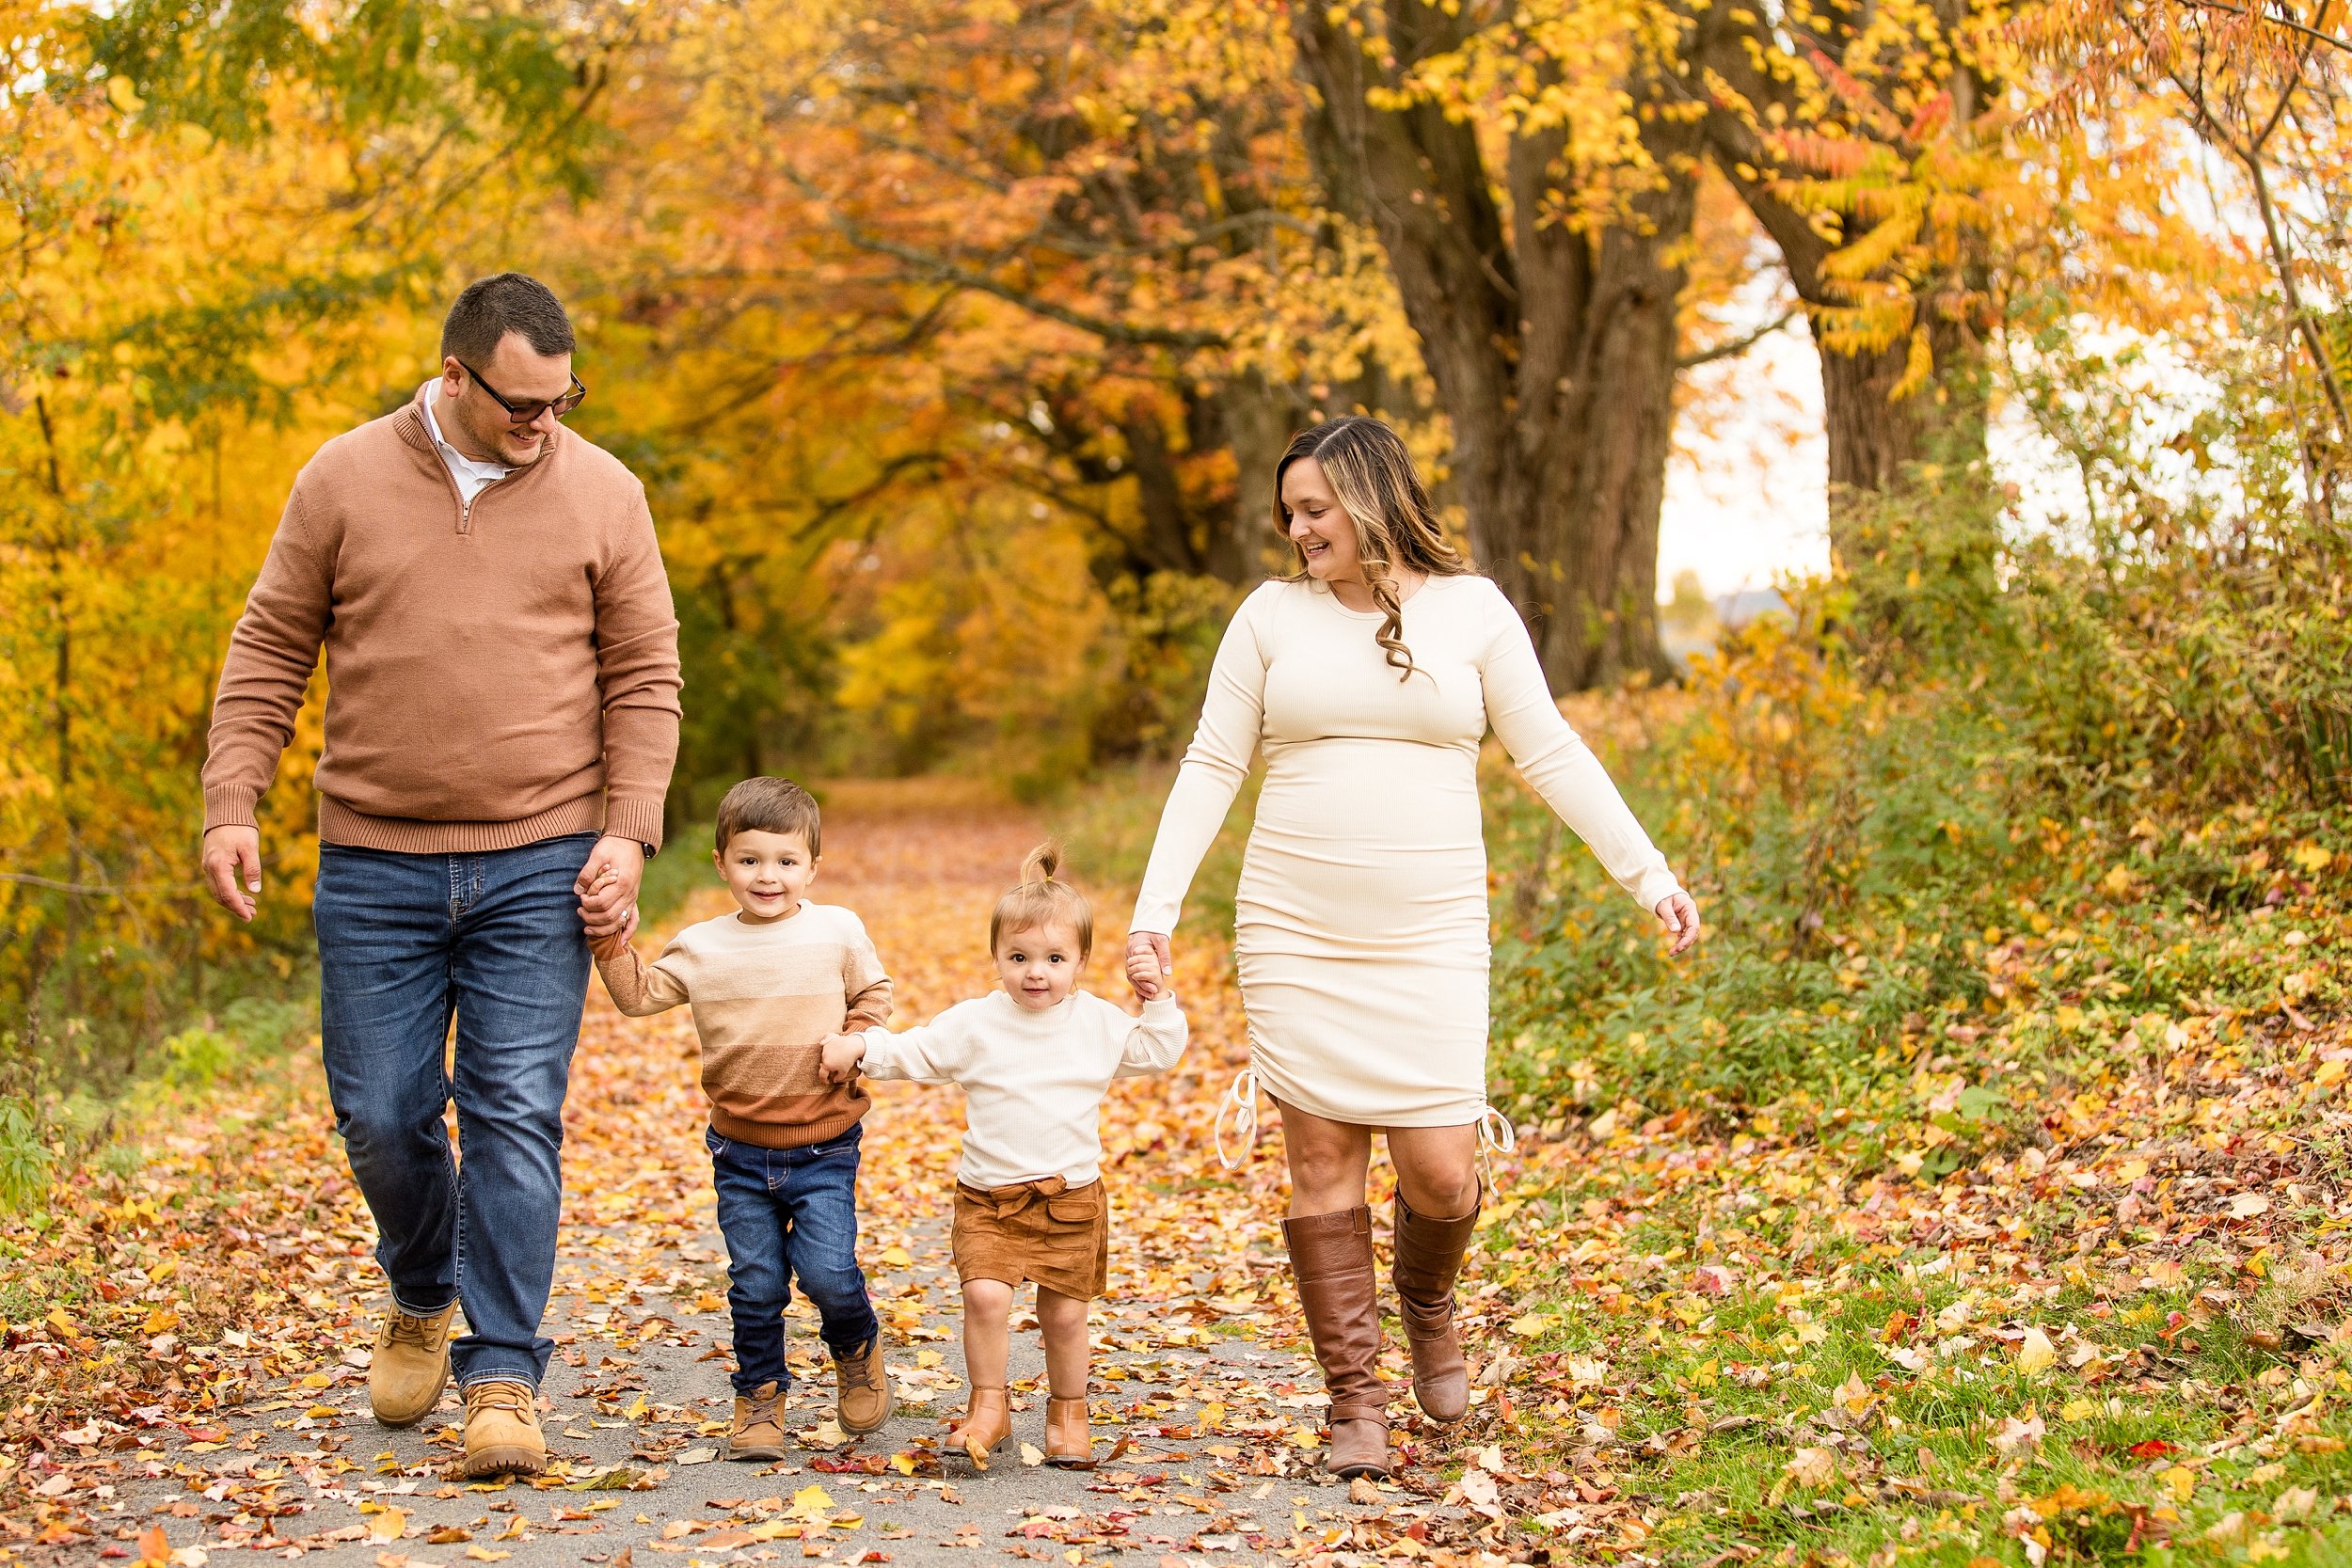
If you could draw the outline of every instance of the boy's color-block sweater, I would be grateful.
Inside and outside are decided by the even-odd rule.
[[[616,1006],[636,1018],[688,1004],[701,1044],[702,1084],[710,1100],[712,1128],[725,1138],[771,1148],[802,1148],[838,1136],[860,1119],[872,1102],[859,1084],[829,1085],[820,1077],[821,1041],[834,1033],[883,1025],[890,1016],[892,987],[860,919],[845,908],[803,902],[792,915],[768,923],[751,923],[733,913],[687,927],[676,934],[649,967],[632,948],[597,965]]]

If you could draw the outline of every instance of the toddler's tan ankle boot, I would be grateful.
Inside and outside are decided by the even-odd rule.
[[[1044,1464],[1058,1467],[1090,1467],[1092,1463],[1088,1403],[1086,1396],[1064,1397],[1048,1395]]]
[[[965,1417],[950,1431],[950,1442],[963,1449],[977,1468],[986,1471],[990,1454],[1004,1446],[1011,1434],[1007,1387],[1000,1386],[972,1386]]]

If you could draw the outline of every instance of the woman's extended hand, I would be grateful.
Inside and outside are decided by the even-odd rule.
[[[1140,998],[1148,1002],[1168,989],[1172,971],[1168,936],[1164,933],[1138,931],[1130,933],[1127,948],[1127,972],[1131,984]],[[1155,968],[1159,978],[1152,990],[1146,990],[1144,983]]]
[[[1669,956],[1680,956],[1700,939],[1700,919],[1693,901],[1686,892],[1678,891],[1659,904],[1654,911],[1674,938]]]

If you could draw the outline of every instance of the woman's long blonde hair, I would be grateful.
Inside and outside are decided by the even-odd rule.
[[[1403,439],[1384,421],[1369,416],[1343,416],[1299,433],[1289,442],[1276,469],[1274,515],[1277,529],[1289,540],[1289,525],[1283,514],[1281,484],[1289,466],[1302,458],[1313,457],[1355,529],[1359,562],[1374,605],[1384,616],[1375,637],[1388,663],[1406,680],[1416,668],[1402,637],[1401,601],[1391,571],[1399,566],[1432,578],[1469,575],[1472,568],[1445,538],[1430,499]],[[1299,551],[1295,581],[1307,576],[1305,556]]]

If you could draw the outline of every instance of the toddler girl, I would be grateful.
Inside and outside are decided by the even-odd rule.
[[[950,1436],[981,1469],[1011,1434],[1007,1391],[1009,1311],[1017,1286],[1033,1280],[1049,1381],[1045,1463],[1076,1467],[1089,1465],[1088,1305],[1105,1289],[1108,1208],[1100,1176],[1099,1109],[1111,1080],[1168,1070],[1179,1059],[1186,1040],[1186,1022],[1151,953],[1130,960],[1129,978],[1146,1003],[1139,1022],[1107,1001],[1073,988],[1092,946],[1092,915],[1084,895],[1057,877],[1059,851],[1048,844],[1026,857],[1020,884],[998,900],[988,936],[1003,989],[945,1010],[928,1025],[894,1035],[881,1026],[828,1038],[822,1058],[827,1078],[845,1082],[861,1069],[870,1077],[962,1085],[967,1120],[954,1203],[952,1250],[962,1290],[969,1407]]]

